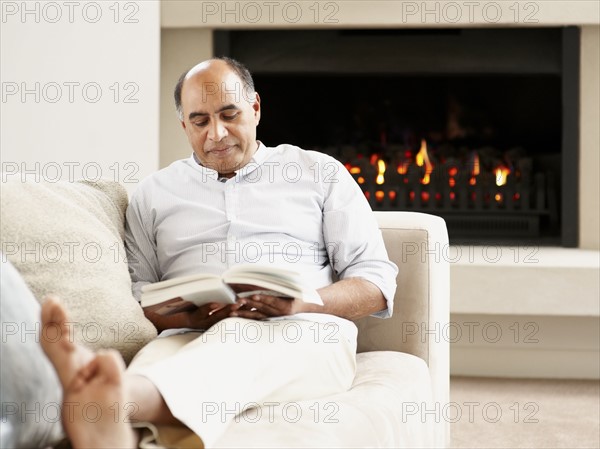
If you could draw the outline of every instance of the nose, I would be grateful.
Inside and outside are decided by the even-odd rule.
[[[214,120],[210,125],[208,131],[208,137],[210,140],[218,142],[219,141],[226,137],[228,133],[226,128],[224,124],[219,120]]]

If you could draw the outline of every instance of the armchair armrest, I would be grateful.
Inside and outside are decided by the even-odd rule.
[[[437,406],[442,407],[449,402],[449,343],[448,339],[449,327],[449,268],[448,257],[449,245],[447,229],[443,219],[434,215],[412,212],[375,212],[390,259],[399,266],[397,281],[398,286],[395,298],[393,316],[387,320],[369,317],[355,321],[358,327],[358,352],[388,350],[408,353],[422,358],[428,365],[432,383],[433,400]],[[436,441],[437,445],[443,447],[448,443],[449,423],[442,441]]]

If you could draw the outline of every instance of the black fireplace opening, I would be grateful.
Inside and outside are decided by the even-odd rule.
[[[577,246],[578,78],[579,31],[575,28],[548,29],[429,30],[245,31],[215,32],[215,53],[233,56],[246,64],[252,72],[264,109],[257,137],[266,144],[292,143],[306,149],[325,152],[342,162],[361,188],[373,210],[400,210],[433,213],[446,219],[451,243],[547,245]]]

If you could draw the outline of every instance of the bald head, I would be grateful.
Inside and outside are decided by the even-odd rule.
[[[238,86],[237,90],[250,101],[252,101],[255,90],[253,79],[248,69],[240,62],[228,57],[216,57],[211,59],[201,62],[181,75],[176,85],[174,92],[174,97],[177,114],[180,120],[183,120],[182,99],[182,92],[187,80],[194,78],[203,77],[207,79],[212,79],[212,83],[223,79],[227,72],[231,72],[235,74],[239,80]],[[210,89],[209,84],[206,89]],[[221,75],[220,79],[216,78]]]

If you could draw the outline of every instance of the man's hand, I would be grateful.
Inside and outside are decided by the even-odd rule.
[[[201,330],[206,330],[218,322],[229,317],[238,317],[259,320],[277,316],[290,315],[304,311],[305,303],[299,299],[286,299],[265,295],[253,295],[252,297],[239,299],[236,304],[225,305],[218,303],[209,303],[189,312],[183,312],[167,316],[161,315],[145,310],[146,317],[154,324],[159,332],[166,329],[179,328],[191,328]]]
[[[242,305],[238,304],[231,304],[225,305],[218,303],[210,303],[202,306],[191,312],[187,312],[189,323],[187,327],[202,330],[206,330],[218,322],[228,317]]]
[[[146,310],[144,310],[146,316],[155,326],[159,332],[167,329],[180,328],[191,328],[201,330],[205,330],[225,318],[230,316],[240,308],[243,304],[239,303],[225,305],[218,303],[209,303],[189,312],[183,312],[167,316],[160,315]]]
[[[235,316],[239,317],[259,320],[279,316],[291,315],[305,311],[305,303],[299,299],[287,299],[266,295],[259,294],[238,300],[240,307],[236,310],[231,311],[230,316]]]

